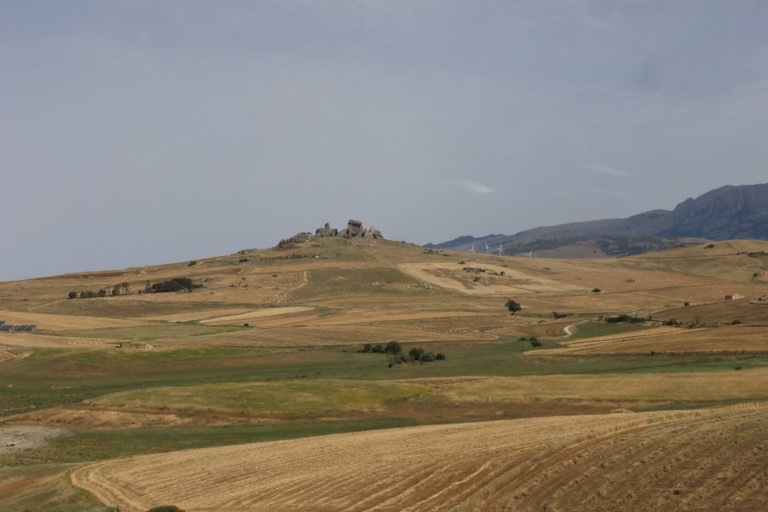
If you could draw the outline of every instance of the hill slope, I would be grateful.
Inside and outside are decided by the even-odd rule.
[[[691,509],[756,510],[765,500],[765,405],[768,400],[768,270],[768,242],[753,240],[715,242],[624,258],[562,260],[430,251],[415,245],[384,240],[312,238],[281,248],[254,250],[191,262],[0,283],[0,318],[11,324],[37,324],[37,331],[0,333],[0,444],[0,510],[103,511],[107,505],[138,511],[172,501],[188,510],[543,510]],[[153,284],[177,278],[191,281],[190,290],[156,293]],[[89,503],[91,495],[70,488],[68,474],[105,503]],[[400,357],[382,352],[390,340],[402,343]],[[512,315],[504,305],[508,298],[517,298],[523,309]],[[414,359],[412,348],[435,357]]]

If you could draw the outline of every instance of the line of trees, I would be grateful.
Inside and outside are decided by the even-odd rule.
[[[183,277],[178,277],[169,280],[153,283],[147,282],[144,289],[137,292],[140,293],[160,293],[186,291],[190,292],[196,288],[200,288],[204,285],[194,283],[191,278]],[[97,291],[88,290],[82,291],[71,291],[67,294],[69,299],[82,299],[124,295],[130,293],[130,285],[127,281],[107,288],[102,288]]]
[[[127,282],[123,282],[107,288],[102,288],[97,291],[88,290],[82,291],[71,291],[67,294],[69,299],[102,297],[113,296],[117,296],[123,294],[128,294],[130,291],[130,284]]]
[[[157,293],[176,292],[185,290],[190,292],[195,288],[203,287],[201,284],[194,284],[190,278],[183,277],[179,277],[168,280],[151,284],[151,286],[148,282],[145,288],[145,293]]]
[[[410,363],[417,363],[415,362],[425,363],[435,361],[444,360],[446,356],[442,353],[438,353],[428,352],[419,347],[412,347],[406,355],[403,351],[402,343],[392,340],[385,345],[366,343],[359,352],[366,353],[380,353],[390,355],[390,368],[393,364]]]

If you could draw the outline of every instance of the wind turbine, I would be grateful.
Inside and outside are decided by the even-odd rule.
[[[490,253],[491,252],[489,247],[487,241],[485,241],[486,253]]]
[[[498,253],[500,256],[504,254],[503,247],[502,248],[502,243],[500,242],[498,250]]]
[[[527,252],[527,257],[530,258],[533,256],[533,250],[532,247],[528,254]]]
[[[469,252],[474,254],[475,253],[476,253],[475,247],[475,243],[473,241],[472,244],[471,248]]]

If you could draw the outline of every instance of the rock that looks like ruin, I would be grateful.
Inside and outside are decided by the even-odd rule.
[[[379,230],[374,227],[365,229],[361,221],[349,219],[347,228],[340,230],[331,227],[330,223],[326,223],[323,227],[317,228],[315,232],[314,237],[333,237],[356,238],[383,239],[383,236]],[[306,242],[312,239],[313,235],[307,232],[301,232],[290,238],[281,240],[278,245],[278,248],[286,249],[294,246],[300,243]]]

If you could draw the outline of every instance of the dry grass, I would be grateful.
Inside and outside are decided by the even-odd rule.
[[[692,402],[703,400],[714,402],[740,400],[768,400],[768,369],[760,369],[712,373],[693,373],[614,375],[552,375],[505,378],[499,377],[478,379],[440,385],[430,381],[435,388],[435,394],[451,402],[503,402],[510,401],[527,402],[549,400],[568,400],[590,402],[602,401],[623,402]]]
[[[559,354],[584,355],[630,353],[648,354],[679,353],[691,352],[700,353],[751,353],[768,352],[768,327],[757,326],[746,328],[733,326],[693,328],[658,327],[634,332],[593,338],[563,341],[564,348],[538,351],[531,355],[543,356]]]

